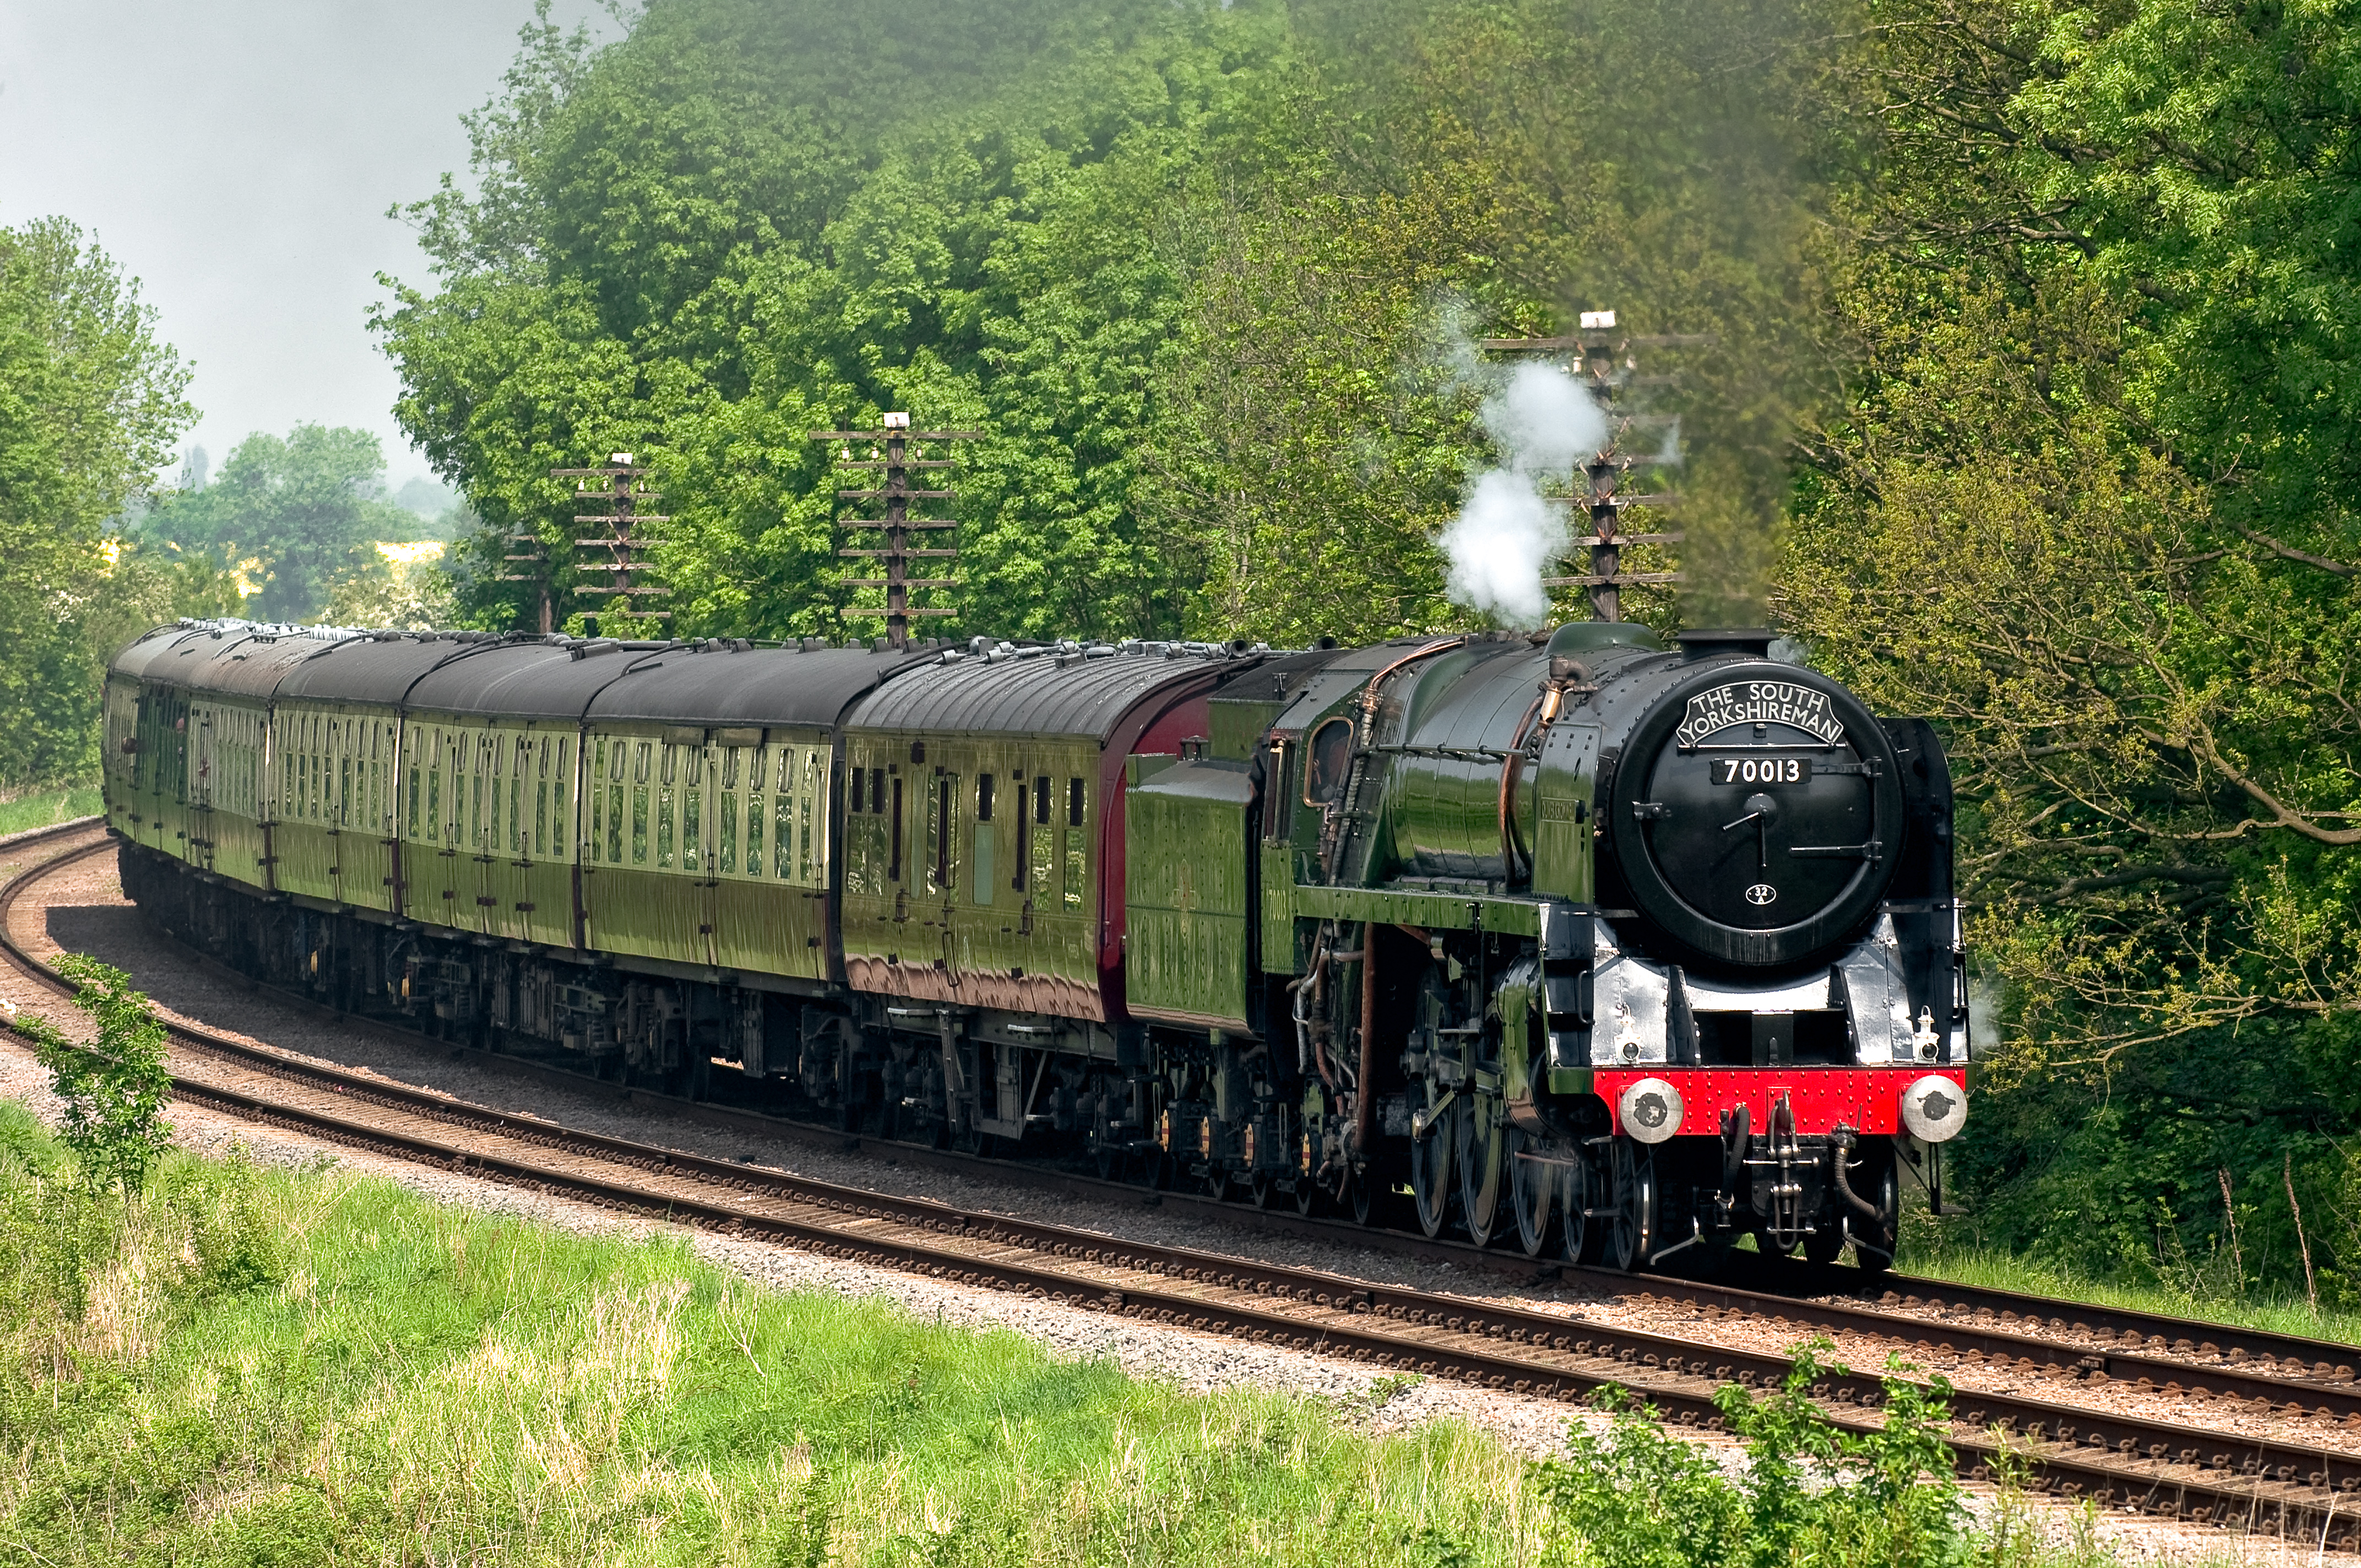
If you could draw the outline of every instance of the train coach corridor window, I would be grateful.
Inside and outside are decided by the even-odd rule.
[[[939,772],[929,803],[928,820],[929,858],[928,892],[947,894],[954,890],[955,858],[952,849],[956,830],[955,810],[959,794],[957,775]]]
[[[897,774],[892,778],[892,795],[888,881],[897,882],[901,881],[904,818],[904,780]]]
[[[676,747],[668,743],[662,748],[660,776],[656,797],[656,864],[659,870],[672,870],[675,863],[675,814],[678,802],[674,783],[676,773]]]
[[[555,776],[552,782],[553,807],[552,817],[551,852],[558,860],[570,858],[571,773],[570,741],[561,738],[555,749]]]
[[[1017,831],[1016,863],[1013,869],[1011,887],[1021,894],[1025,891],[1031,840],[1031,819],[1027,806],[1027,789],[1021,771],[1014,776],[1016,794],[1016,817]]]
[[[1058,855],[1056,829],[1051,823],[1051,779],[1046,774],[1034,779],[1033,804],[1028,839],[1030,888],[1028,897],[1038,905],[1048,905],[1053,898]]]
[[[973,857],[970,879],[972,900],[980,905],[993,903],[995,889],[994,858],[994,775],[987,773],[978,774]]]
[[[764,820],[767,810],[763,792],[763,751],[758,747],[753,752],[747,782],[747,802],[745,829],[744,869],[748,875],[759,877],[763,874]]]
[[[828,751],[816,748],[804,751],[799,810],[799,863],[803,880],[813,885],[823,885],[826,880],[826,828],[827,814],[825,795]]]
[[[796,880],[796,749],[792,746],[779,746],[778,795],[772,796],[772,814],[770,817],[770,870],[785,884]]]
[[[1086,833],[1083,826],[1086,815],[1086,782],[1080,777],[1069,780],[1068,824],[1065,835],[1065,855],[1063,903],[1069,912],[1079,911],[1082,906],[1087,868]]]

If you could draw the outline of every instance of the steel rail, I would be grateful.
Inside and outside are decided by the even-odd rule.
[[[304,1062],[177,1024],[170,1032],[183,1043],[352,1102],[735,1195],[725,1200],[650,1190],[645,1181],[595,1176],[283,1103],[203,1080],[175,1078],[180,1096],[247,1117],[536,1189],[974,1283],[997,1284],[1194,1328],[1239,1333],[1543,1397],[1576,1398],[1609,1383],[1631,1387],[1686,1424],[1719,1424],[1712,1389],[1720,1383],[1773,1384],[1788,1365],[1783,1355],[1700,1346],[1693,1341],[1177,1247],[1129,1243],[1094,1232],[986,1214],[699,1157],[478,1107],[436,1093]],[[2006,1446],[2026,1460],[2045,1488],[2219,1522],[2334,1533],[2339,1545],[2361,1542],[2361,1504],[2335,1533],[2339,1493],[2361,1492],[2361,1455],[2061,1405],[2058,1401],[1970,1390],[1954,1395],[1953,1446],[1972,1474]],[[65,983],[27,954],[6,929],[7,914],[32,883],[105,848],[101,839],[25,869],[0,889],[0,932],[11,960],[60,990]],[[1878,1378],[1832,1370],[1813,1387],[1839,1423],[1869,1429],[1883,1389]],[[1028,1258],[983,1258],[934,1241],[944,1234],[973,1245],[1020,1249]],[[808,1215],[749,1211],[754,1201],[791,1204]],[[1141,1280],[1180,1279],[1195,1288],[1176,1292]]]

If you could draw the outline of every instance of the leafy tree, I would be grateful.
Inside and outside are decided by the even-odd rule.
[[[251,612],[266,620],[302,621],[316,616],[326,603],[330,579],[339,572],[366,567],[376,542],[412,540],[421,528],[416,515],[383,499],[383,458],[377,436],[364,430],[302,424],[283,439],[260,432],[242,441],[203,490],[173,492],[143,521],[143,534],[184,551],[200,550],[258,580]]]
[[[0,792],[94,771],[101,663],[115,643],[144,628],[133,622],[167,607],[170,585],[129,570],[119,573],[105,546],[105,522],[148,487],[194,413],[181,399],[188,373],[154,334],[154,314],[113,261],[61,218],[0,229],[0,643],[9,651],[0,668]]]
[[[64,1105],[60,1141],[76,1157],[83,1182],[93,1190],[135,1195],[169,1146],[170,1128],[160,1113],[171,1088],[165,1058],[165,1031],[146,994],[131,990],[129,975],[86,956],[68,953],[53,958],[51,965],[78,988],[73,1004],[93,1021],[97,1036],[87,1044],[71,1040],[46,1019],[20,1014],[12,1026],[33,1040],[40,1065],[50,1073],[53,1091]]]

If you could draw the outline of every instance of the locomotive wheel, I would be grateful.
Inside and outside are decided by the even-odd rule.
[[[1538,1160],[1519,1157],[1528,1151],[1529,1139],[1521,1130],[1510,1128],[1504,1137],[1504,1158],[1519,1239],[1527,1256],[1540,1256],[1549,1240],[1558,1190],[1562,1184],[1560,1168]]]
[[[1264,1171],[1256,1175],[1250,1183],[1249,1195],[1254,1207],[1259,1210],[1268,1210],[1271,1205],[1278,1191],[1273,1178]]]
[[[1345,1200],[1345,1207],[1356,1224],[1366,1226],[1371,1224],[1378,1187],[1376,1179],[1366,1168],[1348,1177]]]
[[[1325,1194],[1315,1179],[1312,1174],[1298,1174],[1293,1191],[1294,1202],[1299,1214],[1308,1217],[1321,1212]]]
[[[1463,1096],[1454,1109],[1452,1133],[1458,1145],[1455,1156],[1458,1169],[1462,1214],[1471,1240],[1478,1246],[1488,1245],[1502,1230],[1504,1217],[1500,1202],[1504,1182],[1505,1130],[1496,1123],[1491,1102]]]
[[[1451,1125],[1431,1126],[1422,1138],[1414,1140],[1410,1157],[1412,1195],[1421,1229],[1431,1238],[1439,1234],[1449,1219],[1453,1193],[1451,1181],[1455,1136]]]
[[[1629,1273],[1644,1265],[1656,1244],[1657,1194],[1653,1153],[1627,1136],[1617,1136],[1610,1155],[1614,1215],[1606,1243],[1606,1261],[1610,1267]]]
[[[1558,1196],[1563,1212],[1562,1255],[1568,1263],[1589,1266],[1598,1262],[1609,1224],[1604,1216],[1593,1216],[1587,1212],[1596,1206],[1599,1187],[1587,1145],[1576,1145],[1570,1164],[1559,1172]]]
[[[1205,1192],[1215,1201],[1225,1201],[1231,1194],[1233,1184],[1232,1174],[1224,1168],[1216,1163],[1209,1162],[1202,1180]]]

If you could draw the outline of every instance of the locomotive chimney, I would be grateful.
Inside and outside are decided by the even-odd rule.
[[[1767,659],[1771,644],[1779,633],[1770,629],[1703,629],[1678,632],[1675,639],[1682,646],[1686,658],[1691,661],[1730,655]]]

